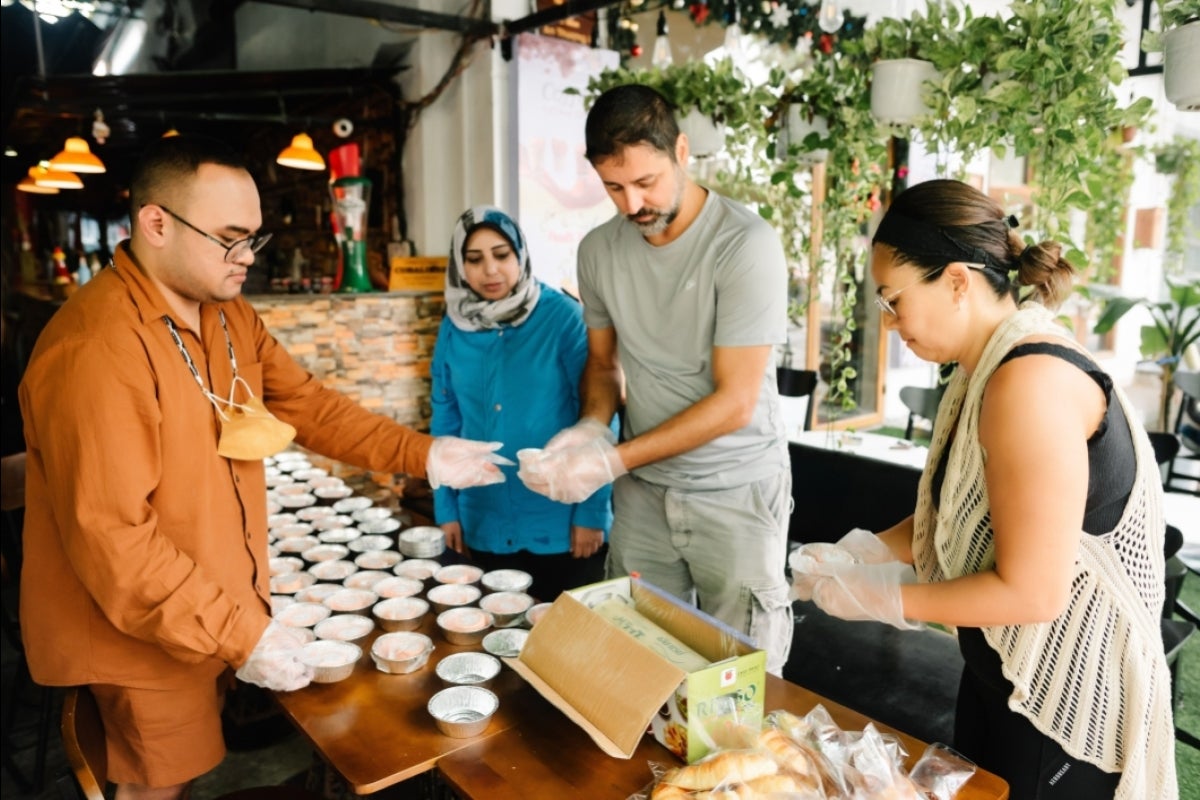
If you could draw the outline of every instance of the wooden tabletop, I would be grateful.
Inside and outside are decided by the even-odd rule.
[[[420,630],[433,640],[435,649],[427,665],[408,675],[392,675],[378,671],[370,655],[370,643],[382,632],[378,630],[362,642],[363,655],[350,678],[331,684],[313,684],[302,690],[274,695],[285,713],[358,795],[374,792],[434,768],[438,760],[448,754],[479,742],[479,738],[460,739],[443,736],[425,707],[429,699],[443,687],[433,668],[444,657],[456,652],[481,651],[481,646],[459,646],[448,643],[437,630],[431,612]],[[483,736],[506,730],[529,716],[528,704],[542,698],[510,669],[504,668],[491,689],[500,697],[499,709]]]
[[[463,797],[473,800],[560,800],[569,797],[622,800],[652,783],[651,761],[672,767],[680,762],[650,736],[644,738],[630,760],[607,757],[581,729],[539,696],[529,704],[527,718],[515,727],[496,732],[442,757],[436,766],[446,782]],[[820,702],[844,730],[861,730],[870,719],[850,709],[827,700],[803,688],[769,675],[765,705],[766,710],[785,709],[803,715]],[[960,791],[955,800],[1007,800],[1009,792],[1006,782],[992,774],[979,770]],[[878,729],[898,735],[909,753],[908,767],[921,757],[926,744],[876,722]]]

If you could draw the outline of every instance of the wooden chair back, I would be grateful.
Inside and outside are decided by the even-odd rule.
[[[61,726],[62,738],[66,757],[75,777],[82,796],[87,800],[105,800],[103,789],[107,783],[107,760],[105,732],[96,701],[87,687],[71,687],[64,698]]]

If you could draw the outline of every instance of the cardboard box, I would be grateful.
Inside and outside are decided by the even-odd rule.
[[[715,748],[715,740],[733,719],[756,728],[761,727],[766,680],[766,653],[755,648],[747,637],[695,608],[642,581],[620,577],[562,594],[533,628],[519,656],[504,661],[577,724],[609,755],[630,759],[642,736],[651,728],[656,739],[690,764]],[[688,673],[591,609],[614,596],[631,602],[637,612],[713,663]]]
[[[389,291],[444,291],[447,256],[431,257],[408,257],[397,255],[389,255],[389,278],[388,287]]]

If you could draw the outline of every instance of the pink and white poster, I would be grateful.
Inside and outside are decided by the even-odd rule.
[[[585,158],[584,129],[586,114],[582,96],[589,78],[619,64],[617,53],[544,36],[525,34],[519,36],[515,50],[517,83],[518,217],[529,241],[533,271],[540,280],[576,295],[576,255],[579,242],[588,231],[610,218],[616,212],[594,170]],[[578,88],[580,95],[565,94],[566,88]]]

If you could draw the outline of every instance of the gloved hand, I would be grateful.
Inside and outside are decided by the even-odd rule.
[[[489,485],[504,482],[506,478],[497,465],[513,465],[512,461],[494,452],[503,445],[499,442],[482,442],[446,436],[436,438],[430,450],[426,463],[427,478],[432,488],[437,489],[444,485],[457,489]]]
[[[864,529],[854,528],[835,543],[850,553],[859,563],[870,564],[879,564],[897,560],[895,555],[887,545],[875,534]]]
[[[827,575],[815,578],[812,587],[812,601],[828,614],[847,620],[874,620],[889,624],[900,629],[919,629],[925,626],[919,622],[905,620],[900,588],[904,583],[916,583],[915,571],[911,566],[898,561],[884,563],[832,567]]]
[[[544,451],[556,451],[584,445],[596,439],[603,439],[611,444],[615,444],[615,436],[610,428],[594,418],[584,417],[577,423],[560,431],[546,444]]]
[[[236,677],[242,681],[275,691],[292,691],[305,687],[312,681],[313,669],[299,660],[299,652],[305,641],[299,631],[272,620],[267,627],[244,664],[236,672]]]
[[[545,450],[536,458],[525,461],[517,475],[530,490],[562,503],[571,504],[582,502],[603,486],[608,484],[627,471],[615,447],[604,437],[594,437],[583,444],[554,450]]]

